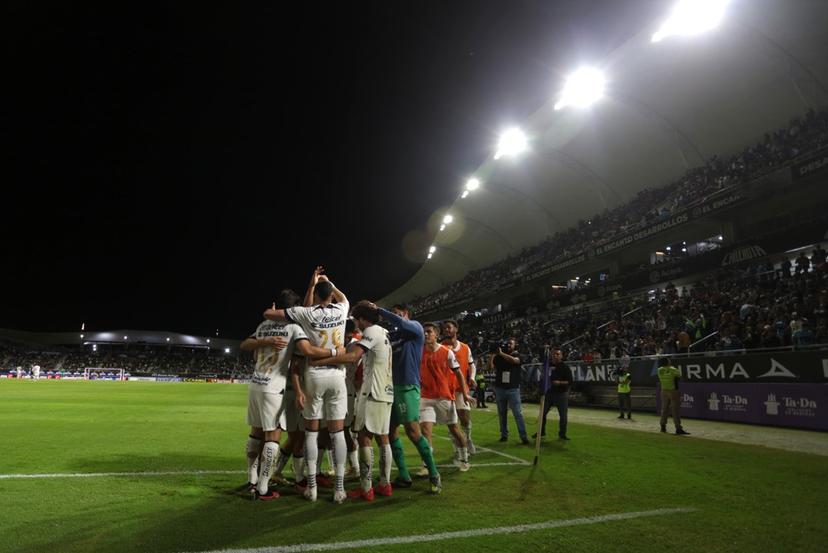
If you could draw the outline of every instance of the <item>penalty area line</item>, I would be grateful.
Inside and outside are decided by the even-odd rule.
[[[619,513],[589,517],[560,520],[553,520],[537,523],[503,527],[495,527],[430,534],[380,538],[341,542],[296,544],[292,545],[254,548],[210,550],[198,553],[302,553],[320,551],[330,551],[427,542],[431,542],[455,539],[512,534],[574,526],[587,525],[681,513],[690,513],[698,510],[694,508],[678,507],[680,508],[667,508],[645,511]]]

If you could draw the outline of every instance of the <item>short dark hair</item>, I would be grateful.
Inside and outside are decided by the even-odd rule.
[[[284,289],[280,292],[275,304],[277,309],[285,309],[290,308],[295,306],[299,303],[300,299],[297,293],[290,289]]]
[[[669,366],[670,364],[670,358],[666,356],[659,358],[658,363],[658,367]]]
[[[351,311],[351,316],[355,319],[362,319],[366,320],[372,324],[376,324],[379,320],[379,313],[378,309],[373,308],[368,300],[362,300],[355,304]]]
[[[346,322],[345,332],[346,334],[353,333],[356,331],[356,327],[355,323],[353,319],[347,319]]]
[[[409,304],[405,303],[397,303],[392,306],[392,309],[399,309],[397,310],[408,312],[410,318],[411,317],[413,312]]]
[[[456,320],[450,319],[446,319],[442,321],[442,324],[450,324],[452,325],[459,330],[459,325]]]
[[[328,299],[332,296],[334,288],[332,283],[329,281],[320,281],[316,283],[314,289],[314,293],[319,299],[324,301]]]
[[[430,327],[434,329],[435,333],[439,333],[439,329],[438,325],[434,322],[427,322],[422,324],[423,328],[424,329]]]

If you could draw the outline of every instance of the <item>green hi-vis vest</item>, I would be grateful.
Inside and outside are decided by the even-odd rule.
[[[618,393],[630,393],[631,375],[628,373],[619,373],[618,380]]]

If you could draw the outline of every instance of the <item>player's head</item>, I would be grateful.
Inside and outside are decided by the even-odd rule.
[[[275,302],[276,309],[285,309],[293,307],[297,305],[300,299],[298,295],[293,290],[289,289],[283,289],[279,294]]]
[[[346,320],[345,335],[346,338],[349,339],[356,333],[356,324],[354,320],[350,318]],[[347,345],[347,339],[346,342]]]
[[[379,313],[378,309],[374,308],[369,300],[362,300],[355,304],[351,311],[351,315],[360,329],[363,330],[368,327],[377,323],[379,319]]]
[[[423,324],[425,340],[425,345],[432,345],[436,343],[439,335],[439,328],[437,324],[432,322],[428,322]]]
[[[333,298],[333,284],[329,281],[325,280],[323,281],[318,281],[314,287],[314,299],[316,303],[330,303]]]
[[[659,358],[658,362],[658,366],[660,367],[669,366],[670,364],[670,358],[666,356]]]
[[[411,319],[412,313],[409,305],[404,303],[397,303],[392,308],[392,312],[401,317],[407,319]]]
[[[455,339],[457,335],[459,328],[458,324],[455,320],[447,319],[441,322],[441,331],[444,338],[451,339]]]

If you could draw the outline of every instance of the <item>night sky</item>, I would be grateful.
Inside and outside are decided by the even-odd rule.
[[[415,273],[429,242],[423,231],[430,214],[455,200],[466,178],[492,151],[500,128],[520,122],[555,94],[565,74],[579,64],[602,60],[609,51],[670,10],[667,1],[434,1],[317,3],[301,12],[284,4],[225,6],[225,12],[203,4],[113,4],[94,8],[15,2],[3,8],[4,75],[2,88],[3,184],[0,327],[40,331],[119,328],[163,330],[237,338],[250,332],[279,289],[290,286],[303,295],[312,267],[320,263],[351,300],[381,298]],[[406,255],[403,243],[420,258]]]

